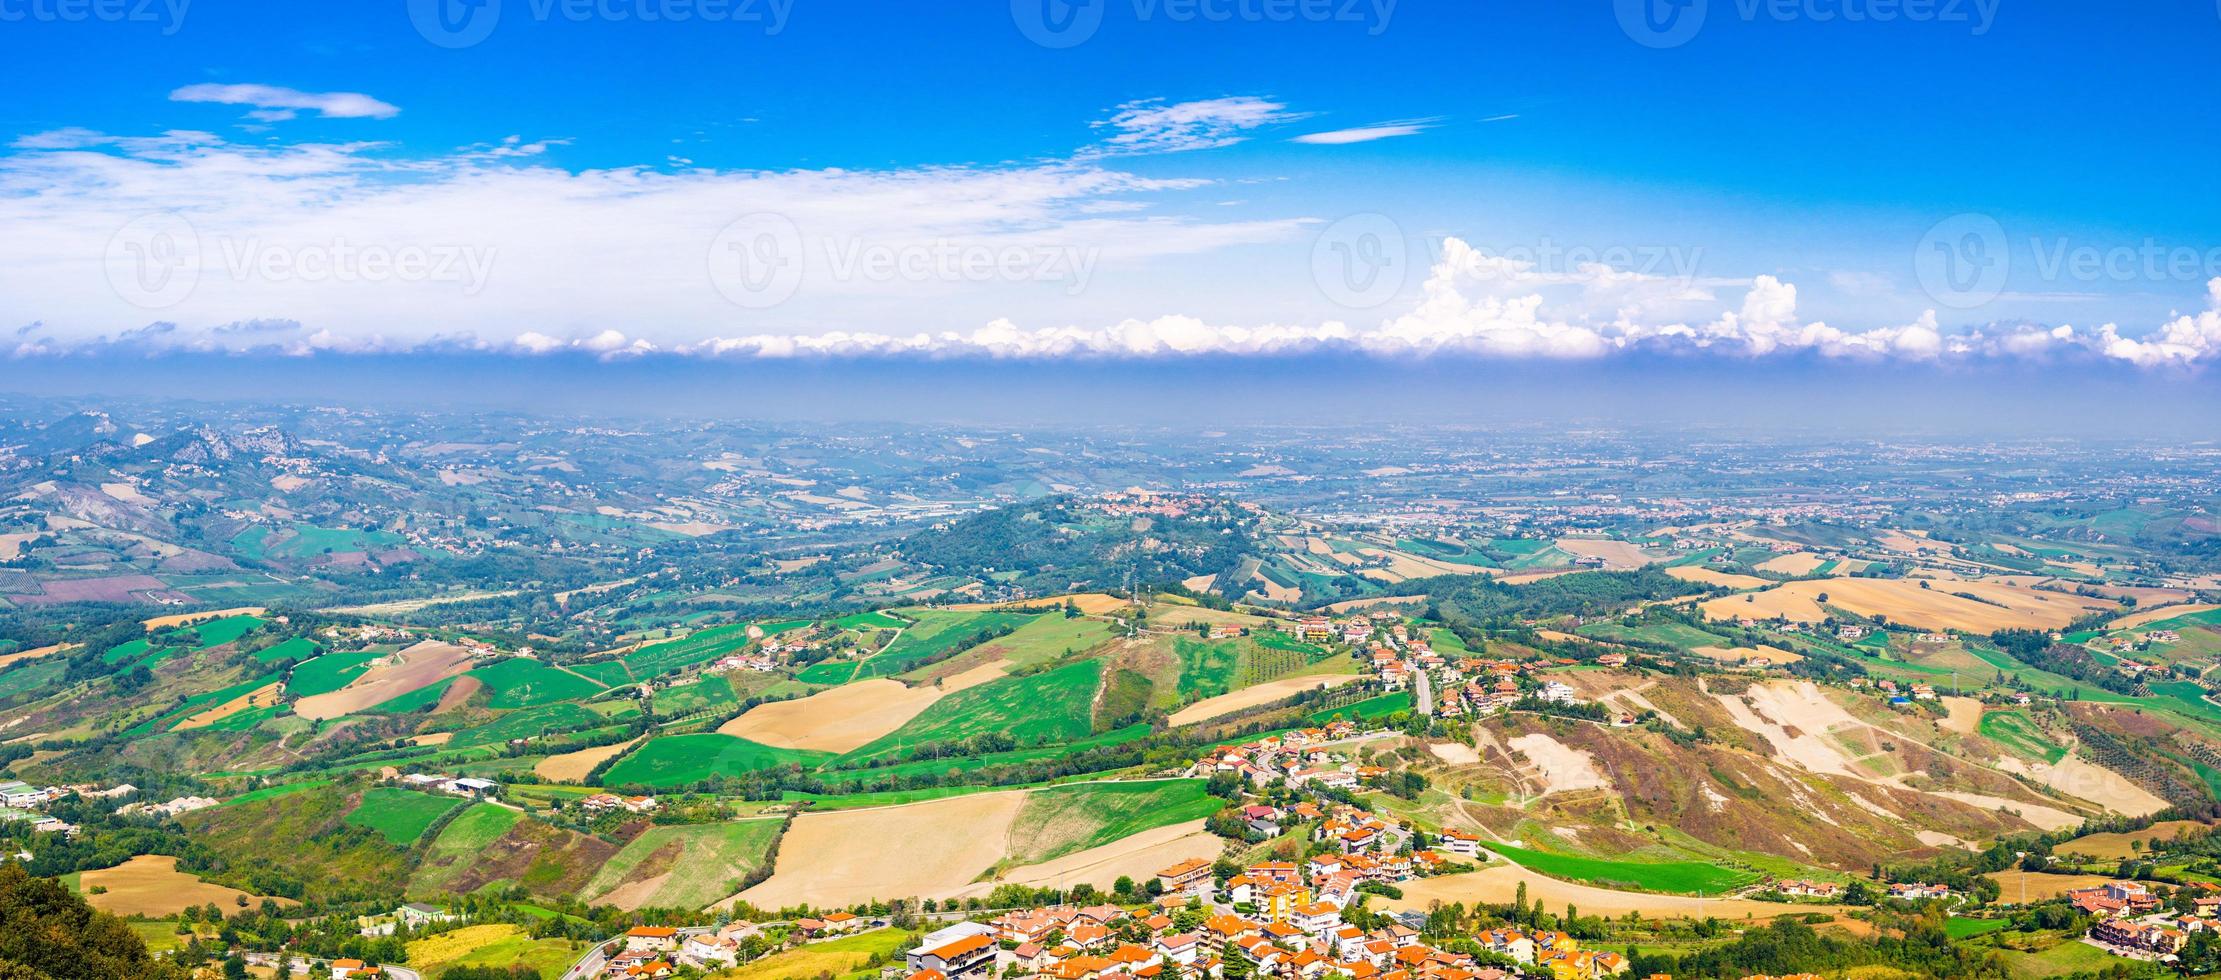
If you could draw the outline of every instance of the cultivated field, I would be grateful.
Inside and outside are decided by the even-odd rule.
[[[427,976],[437,976],[451,969],[466,967],[491,967],[505,970],[515,966],[523,966],[535,971],[546,980],[557,978],[583,953],[587,945],[581,941],[558,939],[532,939],[521,926],[510,924],[471,925],[407,943],[408,962]]]
[[[1775,664],[1793,663],[1804,659],[1801,655],[1794,652],[1768,645],[1730,648],[1709,645],[1692,648],[1692,652],[1716,660],[1734,662],[1742,662],[1754,659],[1765,659]]]
[[[293,705],[296,715],[314,720],[326,720],[361,711],[424,688],[469,669],[471,661],[469,654],[459,647],[439,641],[427,640],[401,651],[388,664],[370,669],[338,691],[301,699]]]
[[[830,758],[824,753],[778,748],[718,733],[700,733],[656,737],[614,764],[603,773],[603,785],[618,787],[635,784],[655,788],[681,788],[719,775],[732,775],[786,765],[815,766]]]
[[[773,840],[778,836],[779,821],[768,819],[685,826],[653,827],[640,834],[608,861],[588,884],[581,895],[596,903],[634,909],[645,907],[700,908],[730,895],[735,884],[761,864]]]
[[[213,903],[228,913],[238,908],[237,900],[245,896],[250,906],[259,906],[263,899],[236,889],[204,882],[199,877],[176,870],[177,857],[141,854],[114,868],[83,872],[78,885],[88,903],[98,909],[123,916],[171,917],[187,907]],[[280,904],[294,905],[290,899],[277,899]],[[105,890],[93,895],[95,886]]]
[[[1170,716],[1169,723],[1174,726],[1196,723],[1288,698],[1306,690],[1336,686],[1358,680],[1354,675],[1313,675],[1282,678],[1203,700],[1184,708]]]
[[[539,761],[533,769],[538,778],[552,782],[581,782],[602,762],[630,750],[639,740],[594,747],[548,757]]]
[[[57,644],[48,646],[0,655],[0,667],[4,667],[10,664],[22,661],[33,660],[74,647],[74,644]]]
[[[999,792],[968,795],[897,807],[805,814],[795,819],[782,842],[773,876],[737,897],[764,909],[802,904],[842,907],[887,896],[943,897],[967,888],[981,872],[1004,859],[1008,829],[1025,803],[1023,792]]]
[[[2110,876],[2055,874],[2011,870],[1990,873],[1986,875],[2000,884],[2000,902],[2015,904],[2023,901],[2036,902],[2059,897],[2070,891],[2100,886],[2116,879]]]
[[[897,730],[948,694],[1004,677],[1005,664],[981,665],[939,683],[910,687],[897,680],[881,678],[853,683],[794,700],[762,704],[720,727],[717,732],[775,747],[841,753],[852,751]]]
[[[1818,598],[1826,594],[1828,603],[1865,617],[1885,616],[1892,622],[1924,629],[1988,633],[2008,628],[2057,629],[2090,612],[2110,608],[2110,604],[2086,597],[1989,582],[1934,580],[1923,590],[1921,580],[1836,578],[1785,583],[1765,591],[1709,600],[1698,605],[1707,617],[1714,620],[1783,618],[1812,624],[1827,618]],[[1961,591],[1978,598],[1965,598],[1954,594]]]
[[[736,897],[761,907],[776,908],[803,902],[825,906],[843,906],[886,896],[949,897],[984,895],[1001,881],[1065,887],[1083,882],[1106,888],[1122,874],[1141,881],[1168,864],[1191,857],[1215,858],[1224,843],[1203,830],[1201,816],[1214,808],[1193,779],[1144,782],[1074,784],[1047,790],[984,792],[892,807],[806,813],[795,819],[782,842],[774,876]],[[1016,855],[1041,855],[1031,864],[1007,869]]]
[[[1507,863],[1476,871],[1404,883],[1402,899],[1377,899],[1374,905],[1384,911],[1427,911],[1431,903],[1510,904],[1524,882],[1529,900],[1554,909],[1571,903],[1584,913],[1616,917],[1632,912],[1644,917],[1675,918],[1767,919],[1786,914],[1843,911],[1839,907],[1798,905],[1734,899],[1711,899],[1619,891],[1558,880]]]
[[[1010,869],[999,874],[993,881],[977,883],[957,893],[955,897],[985,897],[997,884],[1014,883],[1032,887],[1067,889],[1083,883],[1100,887],[1122,876],[1146,882],[1161,869],[1189,859],[1215,860],[1225,849],[1225,842],[1204,829],[1204,820],[1193,820],[1127,835],[1109,843],[1041,863]]]
[[[2221,605],[2200,603],[2194,604],[2139,609],[2138,611],[2114,620],[2108,625],[2109,629],[2128,629],[2181,616],[2221,609]]]
[[[1801,576],[1811,574],[1825,563],[1823,558],[1808,552],[1795,552],[1778,556],[1756,566],[1758,570],[1793,576]]]
[[[193,623],[239,616],[263,616],[267,611],[263,606],[248,606],[228,609],[160,616],[143,620],[142,625],[149,631]]]
[[[2170,840],[2185,832],[2208,829],[2206,825],[2197,821],[2177,820],[2157,823],[2146,829],[2132,832],[2090,834],[2056,845],[2055,853],[2085,855],[2101,860],[2114,861],[2127,859],[2139,853],[2131,844],[2138,841],[2148,844],[2154,841]]]
[[[209,726],[246,711],[273,706],[281,701],[281,684],[271,683],[217,705],[205,711],[189,716],[175,726],[172,731],[190,730]]]

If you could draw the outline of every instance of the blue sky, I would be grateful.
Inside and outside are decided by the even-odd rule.
[[[795,350],[1157,354],[1314,349],[1588,358],[1653,347],[1887,359],[2094,356],[2144,365],[2194,364],[2221,355],[2221,194],[2210,68],[2221,49],[2221,12],[2204,0],[2098,7],[1981,0],[1711,0],[1683,13],[1687,42],[1657,48],[1622,25],[1635,0],[1508,4],[1371,0],[1093,0],[1101,24],[1067,47],[1043,46],[1021,29],[1045,2],[486,0],[483,41],[445,47],[412,23],[409,2],[342,4],[129,0],[123,16],[72,18],[70,0],[1,0],[0,213],[28,232],[0,250],[0,325],[34,353],[130,334],[132,343],[389,349],[432,340],[540,351],[784,354]],[[137,264],[189,237],[186,279],[146,280]],[[353,270],[350,247],[425,268]]]

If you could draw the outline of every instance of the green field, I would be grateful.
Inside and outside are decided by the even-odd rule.
[[[831,770],[819,774],[827,783],[860,782],[882,779],[897,779],[921,773],[965,772],[994,766],[1021,765],[1063,756],[1096,748],[1118,745],[1144,738],[1152,734],[1150,726],[1144,722],[1058,745],[982,755],[922,760],[864,769]]]
[[[261,561],[272,558],[291,559],[312,559],[328,553],[366,552],[375,547],[394,547],[406,543],[399,535],[390,532],[324,528],[310,525],[292,525],[292,536],[282,536],[268,526],[256,525],[242,531],[230,540],[232,550],[252,560]],[[280,538],[274,545],[271,538]]]
[[[1978,919],[1953,916],[1945,921],[1945,931],[1952,939],[1964,939],[2004,929],[2012,923],[2006,919]]]
[[[320,648],[315,642],[304,637],[292,637],[257,651],[253,655],[257,661],[264,663],[274,663],[284,660],[305,661],[315,657]]]
[[[557,733],[596,728],[613,724],[609,719],[575,703],[564,702],[509,713],[487,724],[459,732],[449,741],[447,747],[454,748],[505,743],[513,739],[531,739]]]
[[[255,616],[243,615],[208,621],[193,628],[199,645],[198,649],[203,650],[233,642],[264,625],[265,621]]]
[[[1233,687],[1242,659],[1242,644],[1238,641],[1208,641],[1189,636],[1181,636],[1174,639],[1174,651],[1180,662],[1178,690],[1183,702],[1198,700],[1228,693]]]
[[[102,654],[100,658],[103,664],[114,665],[129,662],[146,654],[152,647],[151,641],[145,638],[137,638],[110,648]]]
[[[441,817],[464,803],[460,798],[431,795],[415,791],[390,787],[375,787],[364,792],[359,806],[344,819],[347,824],[375,830],[393,843],[404,846],[414,843]]]
[[[0,674],[0,697],[7,697],[42,687],[62,677],[67,669],[67,658],[50,657],[18,667]]]
[[[674,717],[705,711],[731,710],[739,706],[740,701],[730,684],[720,675],[706,675],[696,682],[656,691],[653,704],[658,717]]]
[[[1099,660],[1084,660],[1042,673],[1002,679],[951,694],[937,702],[896,731],[841,758],[845,764],[901,754],[903,750],[931,742],[954,742],[989,733],[1007,733],[1022,746],[1067,742],[1087,736],[1091,729],[1092,707],[1102,668]]]
[[[1207,793],[1205,780],[1187,779],[1143,782],[1089,783],[1049,788],[1029,793],[1009,835],[1015,846],[1007,859],[1014,865],[1034,864],[1110,843],[1152,829],[1205,818],[1225,806],[1225,801]]]
[[[732,775],[789,765],[812,767],[830,758],[829,753],[775,748],[729,735],[706,733],[654,738],[612,765],[603,775],[601,785],[615,787],[635,785],[660,789],[684,787],[717,776]]]
[[[493,694],[488,706],[496,708],[514,708],[538,706],[589,697],[606,689],[593,681],[566,671],[546,666],[531,658],[515,658],[469,671],[468,676],[477,677]]]
[[[1067,619],[1059,615],[1042,615],[1019,627],[1010,634],[992,641],[982,647],[1001,659],[1005,659],[1020,667],[1060,660],[1068,655],[1089,651],[1115,637],[1116,631],[1110,624],[1097,620],[1083,618]]]
[[[2066,750],[2050,741],[2036,724],[2026,713],[2018,711],[1993,711],[1983,714],[1978,724],[1978,733],[2028,758],[2039,758],[2047,763],[2055,764],[2065,757]]]
[[[408,945],[409,962],[425,976],[435,978],[450,969],[462,967],[492,967],[505,970],[515,966],[523,966],[537,973],[544,980],[557,980],[586,950],[587,944],[581,941],[552,938],[534,939],[517,925],[477,925],[412,941]]]
[[[902,951],[916,943],[917,933],[891,929],[882,929],[863,934],[808,944],[769,955],[720,975],[723,980],[846,980],[860,974],[876,976],[876,971],[869,969],[873,961],[900,960]]]
[[[457,872],[482,859],[488,848],[510,830],[523,816],[516,811],[490,803],[473,803],[467,810],[450,820],[429,846],[412,882],[412,890],[431,892],[445,891]]]
[[[133,726],[124,733],[128,737],[140,737],[160,731],[165,731],[172,725],[207,708],[238,698],[256,689],[280,680],[280,675],[271,673],[224,688],[190,697],[163,714]]]
[[[1395,692],[1362,700],[1349,705],[1315,712],[1308,719],[1315,724],[1323,724],[1337,717],[1353,720],[1370,720],[1412,710],[1414,704],[1412,694],[1408,692]]]
[[[328,654],[296,665],[286,683],[286,692],[297,697],[307,697],[339,690],[366,671],[368,663],[382,656],[375,653]]]
[[[1664,862],[1619,861],[1548,853],[1491,843],[1488,848],[1531,870],[1551,876],[1605,887],[1682,894],[1720,894],[1756,881],[1758,874],[1698,861]]]
[[[739,651],[750,643],[746,624],[734,624],[701,630],[680,639],[649,645],[624,656],[622,660],[636,678],[642,679],[696,664],[709,662]],[[765,626],[766,633],[772,632],[772,626]],[[597,673],[597,679],[607,679]]]
[[[841,660],[828,660],[811,665],[796,674],[796,679],[805,683],[836,686],[847,683],[854,679],[859,665],[857,661]]]
[[[925,610],[917,613],[918,621],[906,629],[877,654],[864,661],[855,679],[866,679],[900,674],[923,662],[947,655],[966,646],[983,630],[1020,627],[1033,620],[1037,614],[1016,612],[957,612],[941,610]]]
[[[665,877],[640,903],[652,907],[701,908],[735,893],[742,878],[762,864],[782,825],[777,819],[766,819],[708,824],[652,827],[632,840],[598,871],[582,895],[597,898],[633,878]]]
[[[838,629],[899,629],[908,625],[907,621],[883,611],[874,611],[854,614],[834,620],[832,624]]]

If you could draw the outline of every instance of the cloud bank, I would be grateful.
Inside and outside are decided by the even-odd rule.
[[[2221,279],[2209,285],[2204,310],[2153,324],[1943,326],[1931,310],[1900,324],[1853,330],[1800,314],[1796,285],[1775,274],[1725,278],[1614,261],[1540,262],[1493,254],[1457,237],[1442,238],[1408,289],[1336,311],[1333,285],[1297,261],[1276,283],[1254,255],[1330,254],[1338,226],[1303,214],[1233,218],[1217,180],[1136,173],[1118,157],[1220,147],[1301,115],[1270,99],[1236,97],[1198,102],[1126,104],[1098,126],[1102,141],[1060,160],[897,169],[730,170],[683,165],[572,170],[547,161],[566,141],[510,137],[431,156],[407,156],[382,143],[242,143],[198,130],[123,137],[75,127],[22,137],[0,161],[0,320],[12,334],[0,349],[19,359],[102,352],[253,351],[298,355],[470,350],[517,356],[1092,358],[1265,357],[1334,353],[1381,358],[1468,357],[1576,361],[1639,353],[1757,361],[1796,356],[1883,363],[2091,360],[2146,368],[2197,367],[2221,358]],[[1167,297],[1157,278],[1206,256],[1327,312],[1308,316],[1200,315]],[[188,86],[178,98],[372,118],[399,110],[355,93],[310,94],[262,86]],[[1322,146],[1385,138],[1416,121],[1312,135]],[[1133,296],[1104,284],[1103,270],[1122,270]]]

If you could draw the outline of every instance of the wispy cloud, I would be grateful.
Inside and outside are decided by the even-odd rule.
[[[301,110],[314,111],[323,117],[388,119],[400,113],[399,107],[361,93],[347,92],[316,93],[269,85],[200,83],[181,87],[170,93],[171,101],[253,106],[246,116],[259,121],[268,122],[294,119]]]
[[[1343,145],[1363,143],[1392,138],[1416,135],[1433,128],[1442,121],[1438,118],[1383,122],[1366,126],[1306,134],[1295,137],[1290,142],[1313,145]]]
[[[1290,112],[1285,104],[1251,95],[1176,103],[1148,100],[1119,105],[1110,118],[1092,124],[1111,133],[1093,152],[1100,154],[1148,154],[1182,152],[1230,146],[1245,140],[1250,132],[1261,127],[1300,120],[1307,114]]]

